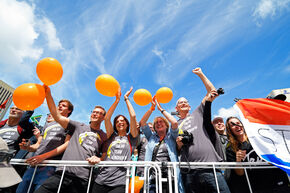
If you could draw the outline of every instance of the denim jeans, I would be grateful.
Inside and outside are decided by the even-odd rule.
[[[31,186],[30,192],[35,192],[33,191],[40,187],[41,184],[48,178],[53,175],[55,171],[55,167],[51,166],[48,166],[44,167],[38,167],[33,180],[32,187]],[[25,193],[27,192],[33,175],[35,168],[36,167],[29,167],[25,172],[22,178],[22,182],[18,185],[16,192],[17,193]]]
[[[195,169],[197,170],[192,170],[191,169],[189,173],[182,173],[182,178],[185,188],[185,192],[188,193],[218,193],[214,174],[214,173],[212,169]],[[220,193],[230,193],[230,191],[226,182],[220,170],[216,170],[216,173],[219,187]]]

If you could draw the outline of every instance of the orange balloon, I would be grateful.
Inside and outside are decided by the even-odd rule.
[[[149,104],[152,100],[152,96],[151,94],[148,90],[144,89],[140,89],[136,90],[133,96],[133,98],[136,104],[141,105],[139,106],[144,106]]]
[[[45,58],[39,61],[36,68],[36,72],[40,80],[46,85],[52,85],[56,83],[61,79],[63,74],[63,70],[61,65],[56,59],[48,57],[49,58]]]
[[[166,103],[170,102],[173,97],[173,93],[171,89],[167,87],[163,87],[159,89],[158,89],[156,93],[156,98],[158,102],[162,103]]]
[[[23,110],[33,110],[40,106],[44,101],[45,97],[45,91],[42,85],[33,83],[25,83],[27,84],[23,84],[16,88],[13,94],[13,101],[15,105],[19,108]]]
[[[138,177],[140,176],[135,176],[134,183],[134,193],[140,193],[140,191],[144,184],[144,180],[142,180]],[[129,186],[129,193],[131,193],[131,188],[132,178],[131,178]]]
[[[103,95],[111,97],[117,96],[116,95],[120,86],[118,82],[113,76],[106,74],[102,74],[96,78],[95,85],[97,90]]]

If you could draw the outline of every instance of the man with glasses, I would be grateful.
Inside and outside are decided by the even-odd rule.
[[[28,191],[32,176],[33,176],[35,168],[34,166],[40,163],[45,160],[60,160],[64,151],[67,147],[70,139],[73,132],[64,129],[60,124],[56,122],[50,114],[48,114],[44,127],[40,136],[37,136],[37,140],[36,144],[30,145],[23,139],[22,143],[19,144],[20,148],[26,150],[30,152],[35,152],[34,156],[25,161],[32,166],[27,169],[23,177],[23,181],[19,185],[17,189],[16,193],[25,193]],[[35,173],[32,185],[30,189],[31,193],[38,188],[48,178],[54,174],[55,167],[51,166],[47,166],[43,167],[38,167]],[[63,99],[58,103],[57,111],[61,116],[68,117],[70,116],[73,110],[73,105],[69,100]]]
[[[213,85],[203,73],[200,68],[197,68],[192,71],[201,79],[206,88],[207,92],[206,97],[204,97],[200,105],[190,114],[191,108],[186,98],[182,97],[177,101],[176,106],[176,110],[180,119],[178,121],[181,136],[177,137],[177,144],[181,152],[181,162],[218,162],[223,161],[223,154],[220,141],[215,131],[208,132],[204,126],[204,121],[203,117],[206,99],[210,93],[216,89]],[[185,188],[185,192],[190,193],[213,193],[217,192],[217,187],[215,181],[214,173],[212,169],[201,169],[189,169],[185,171],[181,169],[183,182]],[[220,192],[226,193],[230,192],[220,170],[217,170],[217,175]]]
[[[105,109],[100,106],[96,106],[92,112],[90,118],[90,125],[71,120],[67,117],[61,115],[57,110],[53,99],[51,95],[50,88],[47,86],[45,86],[47,104],[52,115],[55,121],[59,123],[63,128],[73,133],[67,148],[64,153],[62,160],[73,160],[82,161],[87,160],[90,164],[95,164],[101,161],[100,157],[101,147],[103,143],[107,138],[106,133],[103,132],[100,127],[106,113]],[[65,168],[65,172],[60,191],[69,190],[69,192],[77,192],[82,193],[87,191],[88,185],[89,175],[90,171],[90,167],[78,167],[68,166]],[[57,167],[56,173],[45,181],[36,192],[37,193],[57,192],[64,167]]]

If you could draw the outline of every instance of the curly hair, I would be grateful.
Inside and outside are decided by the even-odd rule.
[[[233,152],[237,152],[238,151],[238,147],[240,143],[240,142],[234,134],[231,129],[230,120],[234,118],[238,120],[239,120],[242,125],[243,129],[244,129],[243,123],[241,122],[239,118],[235,117],[228,117],[226,121],[226,124],[227,136],[229,140],[230,144],[231,145],[233,150],[235,151]],[[246,140],[247,142],[248,140],[248,138],[245,132]]]

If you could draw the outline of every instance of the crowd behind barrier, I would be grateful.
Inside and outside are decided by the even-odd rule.
[[[155,182],[159,185],[156,188],[156,192],[160,192],[162,188],[162,182],[166,181],[170,182],[171,181],[161,177],[162,166],[165,166],[161,162],[141,161],[124,161],[120,162],[114,161],[103,161],[96,165],[92,165],[85,161],[69,161],[51,160],[47,160],[42,163],[36,166],[35,168],[45,166],[55,166],[53,167],[62,166],[87,167],[90,167],[90,181],[87,187],[87,192],[89,192],[90,182],[92,181],[93,169],[105,166],[108,167],[122,167],[126,168],[126,192],[132,193],[134,192],[134,183],[131,182],[131,187],[128,185],[131,177],[133,182],[134,182],[135,175],[131,174],[134,173],[134,168],[145,168],[144,176],[141,177],[141,180],[144,180],[143,193],[149,192],[149,187],[150,183],[149,179],[149,170],[153,168],[158,177]],[[169,192],[171,193],[178,192],[178,182],[176,174],[176,169],[179,168],[185,171],[189,169],[189,167],[192,169],[202,169],[200,168],[209,169],[213,171],[219,169],[223,170],[228,169],[233,169],[237,168],[246,170],[265,169],[272,169],[276,167],[265,162],[255,163],[257,162],[240,162],[242,163],[234,162],[176,162],[169,162],[165,164],[168,169],[168,174],[171,178],[174,184],[173,186],[169,186],[170,188]],[[24,165],[29,166],[24,159],[12,159],[10,163],[14,166],[17,165]],[[251,179],[247,178],[247,185],[251,193],[252,193],[251,186]],[[215,182],[218,187],[218,182],[215,175]],[[61,187],[61,181],[59,185],[59,191]],[[34,176],[31,177],[31,183],[33,180]],[[129,188],[132,191],[129,192]],[[31,189],[29,188],[27,192]],[[288,180],[290,181],[290,177]]]
[[[129,98],[133,88],[125,93],[124,98],[129,114],[129,120],[123,115],[118,115],[112,120],[112,116],[121,100],[121,88],[119,87],[113,103],[107,112],[102,106],[95,106],[91,113],[89,124],[83,123],[69,119],[74,107],[69,100],[61,100],[56,107],[49,86],[43,85],[50,114],[46,119],[46,123],[41,131],[30,124],[24,125],[21,119],[23,112],[15,106],[11,108],[8,120],[0,123],[0,137],[4,139],[10,149],[19,153],[19,149],[35,153],[30,157],[21,157],[10,162],[23,178],[20,184],[7,189],[0,189],[0,193],[5,192],[15,192],[19,193],[32,192],[38,193],[57,192],[77,192],[112,193],[116,192],[181,193],[280,193],[290,192],[290,186],[289,179],[285,172],[261,160],[252,147],[249,141],[242,122],[236,117],[229,117],[224,125],[223,118],[215,118],[212,122],[211,111],[211,106],[216,97],[223,93],[220,88],[218,91],[203,73],[199,67],[191,71],[201,79],[207,92],[199,105],[191,112],[191,107],[187,99],[182,97],[177,100],[175,108],[178,120],[161,106],[154,96],[151,105],[138,124],[134,109]],[[155,117],[153,123],[148,123],[149,118],[155,108],[163,115]],[[26,139],[32,137],[32,132],[36,139],[36,143],[32,144]],[[100,128],[102,121],[104,121],[106,133]],[[0,162],[8,162],[6,154]],[[27,117],[24,123],[29,123]]]

